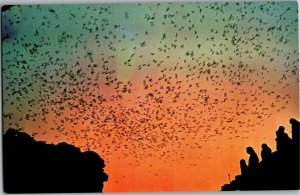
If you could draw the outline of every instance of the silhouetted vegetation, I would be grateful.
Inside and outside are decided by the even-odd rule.
[[[261,154],[262,160],[260,163],[255,152],[252,147],[247,147],[247,152],[250,156],[249,161],[247,166],[246,162],[243,158],[240,162],[241,170],[241,175],[236,176],[234,180],[229,183],[222,186],[222,191],[245,190],[299,190],[299,121],[290,118],[290,122],[292,127],[292,139],[284,132],[285,128],[281,125],[276,132],[276,151],[272,153],[271,149],[266,144],[262,144],[262,149]]]
[[[105,167],[104,160],[96,153],[91,151],[81,152],[80,149],[66,143],[59,143],[58,145],[50,144],[46,144],[40,141],[35,141],[32,137],[25,133],[10,128],[3,136],[3,157],[4,179],[4,191],[7,193],[52,193],[75,192],[102,192],[104,182],[108,180],[108,176],[103,169]]]

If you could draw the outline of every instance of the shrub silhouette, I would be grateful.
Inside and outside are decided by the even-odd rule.
[[[236,176],[234,180],[229,183],[222,186],[222,191],[245,190],[298,190],[299,188],[299,121],[292,119],[290,121],[292,128],[292,138],[291,140],[284,131],[284,127],[280,126],[276,133],[276,149],[278,150],[272,153],[270,148],[266,144],[262,144],[262,161],[258,163],[256,167],[250,170],[250,166],[245,164],[245,160],[242,159],[240,163],[241,165],[241,175]]]
[[[3,136],[3,161],[4,191],[7,193],[44,193],[89,192],[102,192],[104,182],[108,180],[108,176],[103,169],[105,167],[104,160],[96,153],[92,151],[82,152],[77,148],[66,143],[60,143],[56,145],[52,144],[46,144],[40,141],[36,141],[27,134],[10,128]]]

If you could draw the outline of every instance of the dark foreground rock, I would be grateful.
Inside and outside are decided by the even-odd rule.
[[[3,136],[3,161],[4,191],[7,193],[51,193],[84,192],[102,192],[104,182],[108,180],[108,176],[103,169],[105,167],[104,160],[96,153],[91,151],[81,152],[80,149],[66,143],[60,143],[56,145],[52,144],[46,144],[40,141],[36,141],[26,133],[17,131],[13,129],[9,129]]]

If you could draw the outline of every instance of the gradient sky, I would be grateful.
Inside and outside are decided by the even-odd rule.
[[[275,132],[280,125],[285,125],[287,134],[291,135],[288,120],[293,117],[299,120],[299,78],[297,2],[202,3],[155,3],[75,5],[50,5],[16,6],[2,13],[2,47],[3,123],[4,131],[11,127],[22,130],[47,143],[67,142],[81,148],[82,151],[92,150],[98,153],[106,162],[105,172],[109,175],[109,180],[104,186],[104,192],[195,191],[217,191],[228,181],[228,173],[232,178],[239,173],[239,160],[243,158],[249,161],[245,150],[246,146],[252,146],[260,157],[261,143],[267,143],[274,152],[275,148]]]

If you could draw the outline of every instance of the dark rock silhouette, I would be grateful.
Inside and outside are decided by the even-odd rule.
[[[60,143],[56,145],[52,144],[46,144],[40,141],[35,141],[32,137],[25,133],[10,128],[3,136],[3,168],[4,191],[7,193],[48,193],[93,192],[102,192],[104,182],[108,180],[108,176],[103,169],[105,167],[104,160],[100,158],[98,154],[92,151],[82,152],[77,148],[66,143]]]
[[[271,149],[265,144],[262,144],[262,161],[258,163],[258,159],[253,148],[247,146],[247,151],[250,155],[248,167],[246,164],[246,161],[242,159],[240,162],[241,171],[241,175],[236,176],[234,180],[229,183],[222,186],[222,191],[247,190],[299,190],[299,125],[299,121],[291,118],[290,122],[292,126],[292,138],[291,140],[284,131],[284,127],[280,126],[276,133],[276,145],[277,151],[272,153]]]

